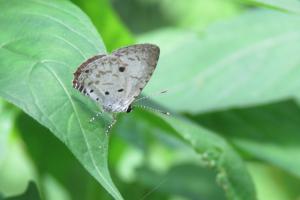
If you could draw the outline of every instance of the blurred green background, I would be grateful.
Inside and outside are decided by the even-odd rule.
[[[108,155],[100,156],[104,167],[107,159],[110,175],[117,188],[126,200],[218,200],[227,199],[300,200],[300,51],[300,2],[296,0],[113,0],[88,0],[56,1],[25,0],[21,6],[21,2],[0,0],[0,7],[3,11],[0,15],[0,163],[0,199],[91,200],[120,198],[118,192],[107,191],[101,186],[105,181],[96,178],[83,156],[79,157],[72,141],[83,142],[75,136],[68,137],[56,133],[60,125],[47,126],[52,116],[46,111],[59,109],[53,102],[60,98],[58,93],[50,88],[43,93],[34,92],[39,90],[32,87],[37,100],[26,101],[27,97],[23,88],[28,83],[39,84],[26,78],[28,73],[20,73],[14,66],[27,67],[30,60],[41,54],[62,55],[66,60],[79,59],[61,46],[57,46],[51,41],[40,43],[45,35],[67,34],[41,21],[33,22],[29,32],[26,27],[37,14],[65,25],[69,29],[88,38],[97,37],[97,33],[85,31],[85,22],[89,28],[90,19],[100,35],[104,47],[108,52],[126,45],[144,42],[157,44],[161,49],[161,56],[157,70],[145,90],[145,95],[169,89],[168,93],[152,97],[149,103],[163,110],[169,110],[173,115],[167,118],[145,111],[137,110],[129,114],[122,114],[109,139]],[[44,31],[35,42],[6,44],[10,41],[18,41],[18,35],[37,32]],[[94,54],[75,35],[71,42],[83,47],[81,51],[89,57]],[[69,71],[53,68],[61,76],[71,76],[76,64]],[[50,102],[40,97],[46,94],[56,96]],[[65,83],[70,83],[67,87],[71,90],[71,80],[64,78]],[[63,14],[67,14],[76,18],[64,19]],[[19,25],[12,28],[14,20],[19,20]],[[84,119],[94,114],[87,110]],[[76,8],[72,4],[78,6],[89,18]],[[61,123],[72,123],[61,118]],[[21,56],[28,56],[26,61],[22,60]],[[32,185],[26,190],[30,180]],[[105,172],[105,179],[110,176]],[[8,77],[8,72],[14,75]]]

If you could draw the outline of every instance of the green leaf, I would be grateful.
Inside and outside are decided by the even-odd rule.
[[[159,126],[169,131],[168,132],[175,133],[175,136],[186,143],[190,147],[196,151],[200,158],[198,161],[199,164],[204,164],[204,166],[215,171],[217,174],[216,181],[223,189],[228,199],[245,200],[252,200],[256,199],[254,187],[251,179],[243,162],[239,156],[224,139],[213,132],[203,128],[193,123],[186,119],[172,116],[153,115],[145,114],[137,116],[136,120],[146,117],[151,123],[155,123],[157,128]]]
[[[89,123],[89,119],[93,115],[92,111],[96,111],[97,107],[87,99],[72,88],[72,74],[80,63],[96,54],[105,53],[104,45],[87,17],[78,8],[67,1],[56,0],[52,1],[30,0],[22,1],[14,0],[10,1],[0,0],[1,11],[0,16],[0,29],[4,30],[0,36],[0,96],[19,107],[47,128],[67,146],[86,169],[115,199],[123,199],[112,182],[109,173],[107,163],[108,137],[104,134],[100,125]]]
[[[158,102],[177,111],[185,111],[193,113],[247,106],[267,103],[289,98],[299,94],[300,81],[300,58],[297,52],[300,52],[300,17],[279,12],[253,11],[229,21],[212,26],[200,35],[189,32],[169,30],[155,32],[143,36],[140,41],[152,42],[159,45],[161,49],[161,57],[156,70],[146,89],[148,94],[169,88],[168,94],[152,97]]]
[[[30,160],[27,157],[21,140],[17,135],[14,124],[18,111],[15,107],[5,102],[0,98],[0,155],[0,193],[6,196],[12,196],[20,193],[24,191],[27,186],[28,181],[35,179],[35,171]]]
[[[282,10],[300,14],[300,2],[297,0],[247,0],[245,1],[253,2],[259,5],[263,5],[266,6],[271,7]]]
[[[71,0],[75,3],[89,16],[102,37],[106,47],[109,51],[134,43],[134,40],[125,26],[121,22],[117,15],[114,11],[111,5],[109,0]]]
[[[256,199],[254,187],[251,179],[240,157],[223,138],[208,130],[204,129],[184,118],[154,114],[146,112],[140,112],[137,110],[120,120],[115,130],[123,130],[116,133],[132,143],[135,148],[140,150],[141,155],[147,168],[152,168],[159,172],[164,171],[179,163],[186,162],[192,162],[198,165],[199,169],[206,168],[214,171],[216,175],[216,180],[219,186],[222,188],[228,199],[235,199],[252,200]],[[168,154],[160,149],[155,152],[152,145],[158,142],[159,140],[164,148],[168,147],[175,157],[171,158]],[[137,168],[139,162],[134,161],[127,158],[126,161],[131,162],[124,168],[126,175],[131,173],[131,164],[135,166],[133,169]],[[160,192],[166,186],[161,186],[159,181],[154,176],[152,180],[143,180],[147,185],[156,184]],[[189,197],[188,191],[180,194]],[[209,183],[204,187],[214,188]],[[144,178],[147,179],[147,177],[137,178],[139,182]],[[182,186],[179,180],[178,187],[185,188]],[[200,185],[198,190],[202,190],[204,186]],[[217,187],[212,191],[216,192],[219,191]],[[129,137],[139,138],[137,141]],[[212,195],[207,191],[205,195]],[[134,154],[128,157],[134,158]],[[184,158],[180,158],[181,153]],[[158,176],[162,179],[162,175]]]
[[[297,179],[282,171],[274,167],[263,164],[256,162],[251,162],[247,164],[248,168],[254,181],[258,199],[261,200],[293,200],[298,198],[300,194],[299,190],[300,184],[300,179]]]
[[[209,24],[215,21],[230,17],[238,13],[241,9],[239,5],[232,0],[190,0],[187,2],[179,0],[112,0],[113,5],[118,13],[130,29],[131,30],[136,33],[141,33],[156,29],[163,27],[182,27],[199,31],[201,30]]]
[[[211,171],[207,169],[201,168],[197,165],[188,163],[172,166],[167,172],[163,173],[159,173],[147,168],[141,168],[137,169],[138,181],[153,188],[162,193],[170,194],[168,195],[173,196],[177,195],[185,197],[188,199],[197,199],[201,200],[208,199],[212,200],[215,199],[221,200],[225,199],[224,194],[220,188],[218,188],[215,182],[215,174]],[[150,199],[151,192],[144,194]]]
[[[109,194],[104,189],[100,187],[97,181],[91,176],[88,173],[80,164],[62,143],[53,136],[50,131],[25,114],[23,114],[18,117],[16,124],[18,130],[22,136],[23,142],[26,146],[26,149],[38,172],[39,178],[39,187],[41,192],[47,200],[58,199],[58,196],[66,196],[62,199],[82,200],[80,199],[110,199]],[[61,161],[61,165],[57,165],[57,161]],[[46,146],[50,146],[52,148],[43,148]],[[75,184],[76,180],[81,180]]]
[[[18,196],[6,198],[5,200],[39,200],[41,199],[36,185],[34,182],[29,182],[28,186],[25,192],[22,194]]]
[[[0,97],[0,114],[1,112],[0,119],[0,133],[1,131],[0,138],[0,167],[5,157],[6,153],[8,153],[8,144],[9,138],[12,132],[13,126],[14,121],[16,117],[16,111],[12,109],[9,109],[9,107]]]
[[[255,158],[272,164],[296,176],[300,177],[300,160],[299,156],[300,152],[300,137],[299,133],[300,127],[300,107],[293,102],[284,102],[264,106],[245,109],[234,110],[197,116],[196,118],[198,122],[215,131],[224,135],[232,141],[238,149],[242,151],[252,158]]]

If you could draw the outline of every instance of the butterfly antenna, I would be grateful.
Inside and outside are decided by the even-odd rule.
[[[145,96],[143,96],[135,100],[134,103],[138,102],[139,101],[147,99],[151,97],[166,93],[169,91],[167,90],[163,90],[165,91],[160,91],[159,93],[155,93],[151,95]]]
[[[95,116],[92,117],[89,121],[90,123],[94,121],[95,121],[96,118],[100,116],[102,116],[103,112],[101,111],[99,112],[97,112]]]
[[[154,192],[160,188],[158,187],[161,187],[168,179],[168,177],[166,177],[160,181],[154,188],[145,194],[140,198],[140,200],[144,200],[145,199]]]
[[[165,111],[163,111],[150,107],[142,105],[134,105],[134,107],[143,108],[141,109],[149,110],[155,112],[162,113],[160,114],[170,115],[170,113]]]

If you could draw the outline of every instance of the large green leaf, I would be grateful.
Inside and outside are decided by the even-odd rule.
[[[72,74],[79,64],[93,55],[106,52],[104,46],[99,36],[89,20],[78,8],[67,1],[56,0],[52,1],[30,0],[22,1],[14,0],[10,1],[0,0],[0,6],[2,10],[0,14],[0,29],[6,31],[1,31],[0,38],[0,96],[18,106],[43,125],[50,129],[73,153],[92,176],[116,199],[123,199],[110,178],[107,163],[108,138],[104,133],[100,125],[88,123],[93,111],[97,110],[96,106],[72,88]]]
[[[98,182],[91,176],[88,173],[61,142],[51,134],[51,132],[24,113],[18,117],[16,124],[18,131],[22,137],[23,142],[26,146],[26,149],[38,172],[39,182],[39,188],[46,200],[54,200],[59,198],[56,196],[65,196],[61,199],[70,199],[74,200],[89,199],[110,199],[109,195],[103,188],[99,186]],[[62,165],[57,165],[57,161],[61,161]],[[50,146],[52,148],[43,148],[46,146]],[[79,182],[75,180],[81,180]]]
[[[200,35],[180,31],[168,30],[155,32],[144,36],[140,40],[156,43],[161,47],[161,57],[156,71],[151,81],[146,89],[148,93],[157,92],[163,89],[169,89],[169,94],[153,97],[159,102],[175,110],[196,113],[215,110],[261,104],[292,97],[299,94],[300,80],[300,58],[298,54],[300,50],[300,17],[279,12],[253,11],[229,21],[212,26]]]
[[[237,148],[241,150],[253,158],[265,161],[283,169],[296,176],[300,177],[300,156],[300,137],[299,133],[300,129],[300,108],[293,102],[284,102],[265,106],[214,113],[196,116],[198,122],[219,133],[223,134],[233,142]]]
[[[245,1],[254,2],[260,5],[270,6],[271,7],[282,10],[300,14],[300,2],[297,0],[247,0]]]

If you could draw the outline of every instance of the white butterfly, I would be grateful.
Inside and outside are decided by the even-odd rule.
[[[158,46],[151,44],[138,44],[122,48],[116,50],[110,54],[97,55],[89,59],[80,65],[74,74],[73,87],[97,102],[101,105],[104,111],[113,113],[124,112],[131,112],[131,105],[137,96],[139,96],[141,92],[151,77],[156,67],[160,51]]]

